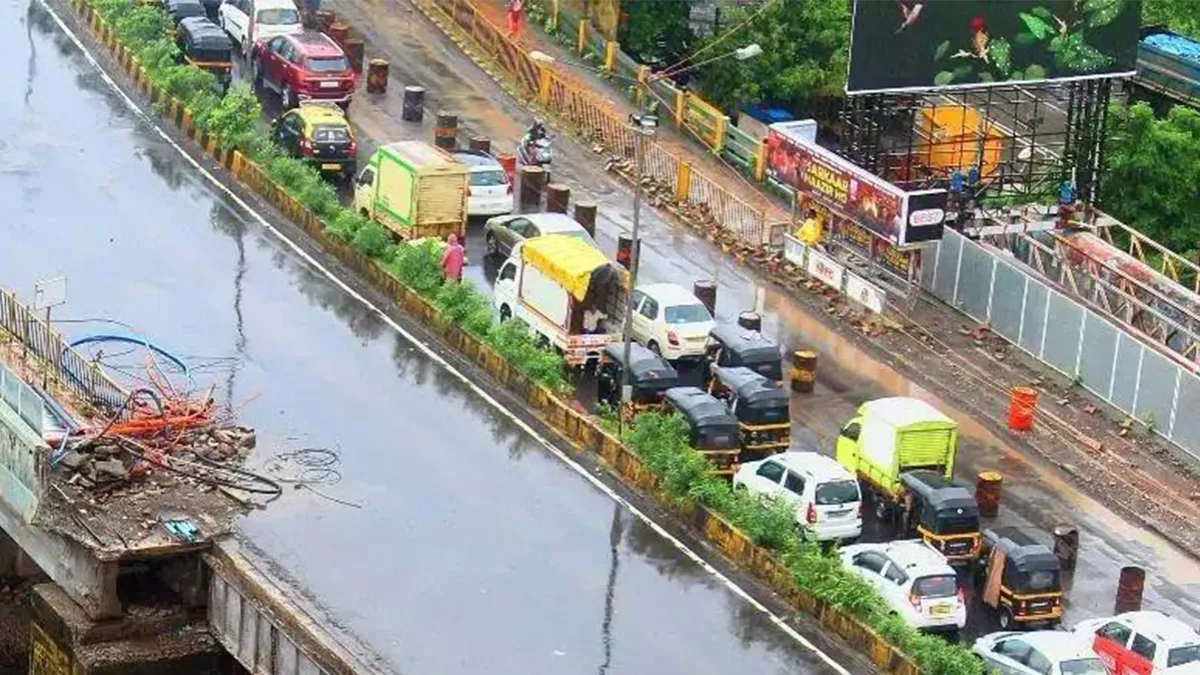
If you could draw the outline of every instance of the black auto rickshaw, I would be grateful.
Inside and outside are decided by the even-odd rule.
[[[731,413],[738,419],[740,431],[741,462],[755,461],[776,453],[786,451],[790,444],[790,395],[780,384],[744,366],[732,367],[713,367],[710,383],[710,394],[727,402]]]
[[[206,9],[200,0],[166,0],[164,6],[173,23],[177,25],[186,18],[207,17]]]
[[[740,454],[738,421],[730,412],[725,403],[696,387],[674,387],[665,392],[665,401],[668,409],[678,413],[689,425],[689,444],[706,457],[715,466],[717,475],[732,476]]]
[[[623,417],[627,422],[642,411],[662,409],[665,391],[679,384],[677,372],[661,357],[640,344],[630,343],[629,384],[631,388],[631,399],[621,409]],[[597,375],[597,401],[618,409],[621,399],[622,372],[626,369],[623,344],[610,344],[603,349]]]
[[[900,482],[903,487],[903,500],[905,504],[905,529],[907,533],[915,533],[944,555],[951,565],[968,563],[976,559],[980,552],[979,512],[975,499],[967,488],[946,479],[943,474],[928,470],[916,470],[900,474]]]
[[[756,331],[747,329],[736,324],[725,324],[714,327],[710,332],[706,348],[706,366],[705,377],[706,385],[710,384],[713,367],[746,367],[774,382],[782,382],[783,376],[781,352],[778,344]]]
[[[1059,561],[1051,549],[1034,538],[1026,529],[1011,526],[985,530],[982,534],[982,552],[977,564],[976,581],[983,603],[999,611],[1000,629],[1007,630],[1015,626],[1023,628],[1035,624],[1045,624],[1047,628],[1056,627],[1062,620],[1064,594],[1061,584]]]
[[[181,53],[181,59],[185,62],[212,73],[216,77],[223,93],[230,86],[232,75],[232,44],[227,34],[219,27],[204,16],[183,18],[177,27],[176,41]]]

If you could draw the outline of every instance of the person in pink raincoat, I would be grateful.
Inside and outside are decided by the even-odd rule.
[[[447,246],[444,251],[441,263],[441,266],[446,280],[457,282],[461,281],[463,268],[465,263],[465,252],[463,246],[458,243],[458,238],[456,234],[451,233],[447,239]]]
[[[507,22],[508,36],[511,40],[518,40],[520,35],[523,21],[524,9],[524,0],[508,0]]]

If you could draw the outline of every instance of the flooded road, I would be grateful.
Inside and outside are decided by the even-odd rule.
[[[5,0],[0,11],[0,40],[9,45],[9,68],[0,73],[0,199],[8,211],[0,226],[0,282],[28,301],[35,281],[60,274],[68,277],[69,303],[55,312],[57,326],[70,337],[119,331],[109,321],[125,322],[159,346],[197,362],[220,363],[200,375],[260,433],[255,463],[296,448],[328,448],[340,453],[340,482],[311,490],[288,490],[283,498],[240,523],[240,535],[287,578],[283,579],[383,658],[391,670],[408,673],[731,673],[844,674],[780,629],[753,605],[618,502],[550,454],[538,440],[491,405],[215,190],[119,100],[37,6]],[[831,654],[853,673],[870,672],[850,656]]]
[[[1057,469],[1010,446],[950,401],[942,400],[829,328],[806,307],[763,282],[686,229],[663,220],[651,209],[643,209],[641,282],[675,282],[689,289],[697,279],[715,279],[718,284],[717,312],[719,320],[732,321],[742,310],[755,309],[764,314],[764,331],[778,339],[787,352],[804,346],[819,352],[817,391],[809,395],[792,395],[794,449],[821,449],[830,453],[838,431],[863,401],[885,396],[915,396],[931,402],[961,424],[958,476],[968,481],[983,469],[998,469],[1005,475],[1005,492],[999,517],[991,524],[1038,527],[1049,544],[1048,532],[1061,523],[1074,524],[1081,533],[1081,554],[1067,602],[1066,623],[1111,614],[1119,568],[1130,564],[1148,569],[1144,606],[1169,612],[1194,625],[1200,622],[1200,563],[1159,536],[1130,523],[1068,483]],[[333,9],[366,34],[369,53],[383,55],[391,64],[390,92],[385,96],[360,95],[350,114],[367,144],[413,138],[432,139],[432,111],[445,110],[460,115],[460,140],[474,134],[488,135],[499,152],[514,152],[515,142],[534,118],[405,0],[332,0]],[[632,195],[628,187],[603,170],[603,155],[555,129],[553,178],[572,187],[572,201],[588,200],[599,204],[597,238],[604,252],[615,255],[617,236],[631,232]],[[425,123],[416,125],[400,121],[400,91],[409,83],[427,88]],[[994,615],[979,608],[971,614],[968,636],[996,629]],[[466,278],[485,289],[491,280],[486,266],[477,264],[467,268]],[[480,224],[469,230],[470,249],[476,258],[484,248]],[[873,539],[885,536],[875,529]]]

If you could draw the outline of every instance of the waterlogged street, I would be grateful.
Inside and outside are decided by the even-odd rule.
[[[0,76],[0,126],[9,130],[0,146],[0,199],[8,211],[0,228],[0,279],[27,298],[37,279],[63,273],[69,280],[69,303],[58,311],[59,327],[70,336],[121,330],[96,319],[122,320],[162,347],[211,365],[204,373],[259,434],[256,462],[298,446],[338,450],[341,480],[319,492],[297,490],[240,523],[240,536],[286,584],[327,613],[330,623],[379,656],[389,670],[412,673],[798,673],[870,672],[852,657],[830,652],[843,671],[819,657],[654,530],[551,454],[542,445],[219,193],[123,104],[37,5],[6,1],[0,14],[0,39],[10,46],[9,66]]]

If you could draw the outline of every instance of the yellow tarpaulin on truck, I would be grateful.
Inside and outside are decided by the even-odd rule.
[[[562,235],[545,235],[525,240],[522,246],[522,258],[526,264],[530,264],[562,286],[577,300],[582,302],[586,298],[593,271],[609,263],[605,255],[583,239]]]

